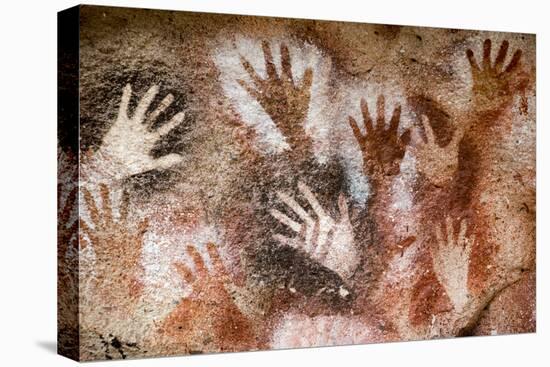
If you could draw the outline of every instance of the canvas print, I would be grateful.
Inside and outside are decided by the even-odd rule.
[[[531,332],[536,331],[535,262],[535,110],[535,35],[499,32],[91,6],[83,5],[59,13],[58,258],[58,341],[60,354],[83,361],[374,343]]]

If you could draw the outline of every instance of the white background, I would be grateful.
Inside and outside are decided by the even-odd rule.
[[[2,1],[1,17],[0,90],[1,95],[0,132],[0,212],[0,291],[0,364],[6,366],[24,365],[35,366],[68,366],[76,363],[55,355],[56,319],[56,20],[56,11],[75,5],[76,1],[13,1]],[[150,0],[146,1],[111,0],[93,2],[98,4],[323,19],[409,25],[437,26],[537,33],[538,78],[537,119],[537,210],[538,214],[537,241],[537,285],[538,291],[537,334],[514,336],[463,338],[441,341],[398,343],[391,344],[169,358],[108,363],[123,366],[288,366],[296,364],[326,366],[360,365],[369,366],[407,364],[428,366],[489,365],[493,366],[548,365],[550,340],[550,328],[548,224],[550,203],[548,193],[550,144],[548,108],[543,101],[550,101],[549,84],[550,54],[550,11],[545,8],[545,1],[487,1],[473,0],[435,1],[404,0],[360,1],[320,1],[276,0],[266,1]],[[108,365],[100,361],[97,366]]]

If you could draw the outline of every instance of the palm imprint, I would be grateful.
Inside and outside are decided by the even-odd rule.
[[[410,139],[410,130],[406,130],[400,136],[398,132],[401,110],[400,106],[395,107],[388,127],[386,129],[385,110],[385,100],[384,96],[379,96],[377,102],[377,114],[376,125],[370,116],[366,100],[361,98],[361,108],[366,134],[362,133],[356,120],[351,116],[349,116],[349,123],[362,152],[365,172],[375,179],[385,176],[393,176],[399,173],[399,166],[404,156],[407,145]]]
[[[316,220],[290,196],[281,192],[277,192],[278,198],[283,202],[302,220],[303,224],[296,222],[283,213],[275,209],[270,210],[272,216],[298,234],[294,239],[280,234],[274,235],[274,239],[281,243],[304,251],[321,264],[338,273],[344,280],[352,276],[358,264],[358,253],[354,241],[353,231],[345,198],[341,193],[338,200],[338,205],[341,217],[335,220],[324,210],[308,186],[299,181],[298,189],[308,202],[317,217]]]
[[[281,56],[281,76],[277,74],[269,42],[262,42],[267,77],[264,79],[259,76],[248,60],[241,56],[241,64],[253,82],[249,84],[243,80],[238,80],[239,84],[256,100],[270,117],[285,137],[292,150],[302,145],[310,145],[310,139],[305,135],[303,124],[308,112],[313,72],[311,68],[306,69],[300,83],[295,82],[292,71],[290,55],[288,48],[285,44],[281,44],[280,50]]]
[[[417,163],[418,170],[424,174],[433,184],[439,186],[447,184],[453,177],[458,167],[458,145],[462,137],[462,130],[455,131],[451,140],[445,147],[441,147],[436,141],[436,138],[427,116],[422,115],[421,119],[423,128],[427,140],[422,139],[419,129],[414,129],[413,133],[415,136],[416,145],[414,150]]]

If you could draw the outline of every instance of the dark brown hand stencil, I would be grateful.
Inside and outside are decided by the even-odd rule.
[[[366,135],[362,133],[355,119],[349,115],[349,122],[363,155],[364,171],[376,180],[382,180],[384,176],[394,176],[398,174],[400,163],[404,156],[406,147],[410,139],[410,130],[407,130],[400,135],[398,133],[401,110],[400,106],[395,107],[388,127],[386,129],[385,114],[385,100],[384,96],[379,96],[377,102],[377,117],[375,125],[369,113],[367,103],[365,99],[361,99],[361,108]]]
[[[509,42],[505,40],[502,43],[494,63],[492,63],[491,56],[491,39],[486,39],[483,45],[483,57],[481,67],[477,62],[472,50],[468,49],[466,53],[471,66],[473,82],[474,103],[484,109],[501,109],[511,102],[515,94],[526,88],[528,80],[525,74],[520,70],[522,51],[516,50],[506,68],[504,62],[506,58],[509,46]]]
[[[310,140],[305,134],[303,124],[307,114],[310,100],[310,90],[312,82],[313,72],[311,68],[306,68],[300,84],[295,81],[292,72],[290,54],[288,48],[285,44],[281,44],[280,50],[281,56],[281,76],[277,74],[269,42],[262,42],[267,78],[263,79],[258,75],[248,60],[241,56],[241,63],[253,82],[251,86],[243,80],[238,80],[239,84],[259,103],[285,137],[292,150],[306,144],[309,148]]]

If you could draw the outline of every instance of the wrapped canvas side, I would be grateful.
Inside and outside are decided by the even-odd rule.
[[[57,155],[58,159],[57,208],[58,222],[57,226],[58,240],[58,312],[57,316],[58,324],[58,353],[74,360],[79,360],[79,329],[78,308],[79,292],[78,281],[79,277],[78,202],[78,158],[79,94],[78,90],[79,82],[79,17],[80,7],[76,6],[58,13],[58,140]]]

